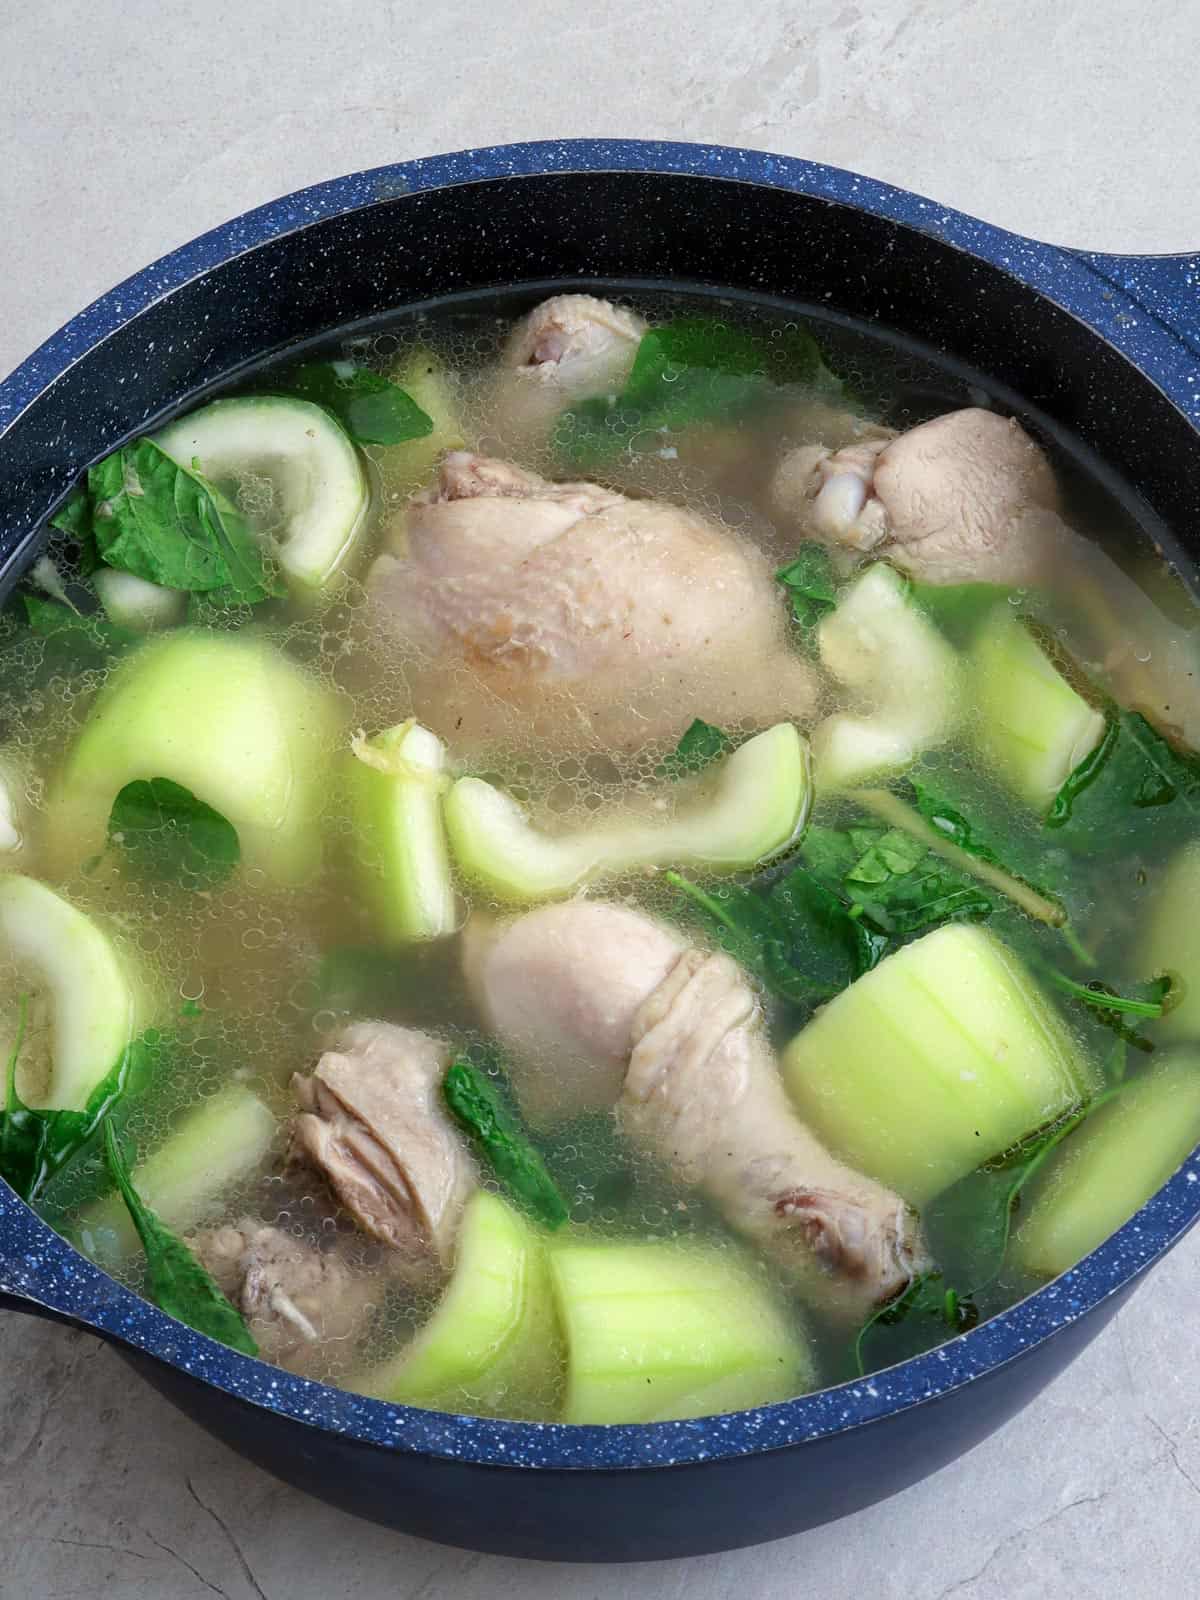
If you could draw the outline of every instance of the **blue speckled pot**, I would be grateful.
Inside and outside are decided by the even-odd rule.
[[[1200,257],[1130,259],[1076,253],[1010,235],[913,195],[827,167],[746,151],[671,144],[577,141],[474,151],[355,174],[274,202],[190,243],[107,294],[57,333],[0,386],[0,582],[11,580],[33,557],[36,530],[82,467],[151,421],[265,355],[333,327],[450,293],[525,284],[677,281],[782,297],[882,323],[996,379],[1118,471],[1145,523],[1194,541],[1200,524]],[[628,1560],[713,1551],[784,1535],[831,1519],[891,1493],[953,1459],[1019,1409],[1100,1330],[1136,1281],[1200,1216],[1200,1167],[1189,1163],[1114,1237],[1058,1282],[940,1349],[863,1381],[751,1412],[687,1422],[602,1429],[485,1421],[382,1404],[292,1377],[193,1334],[117,1284],[73,1250],[0,1183],[0,1297],[6,1304],[98,1331],[190,1415],[277,1474],[334,1503],[402,1529],[466,1547],[553,1559]]]

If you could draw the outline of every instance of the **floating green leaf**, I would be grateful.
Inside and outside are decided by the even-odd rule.
[[[356,444],[389,446],[428,436],[433,431],[433,421],[402,387],[369,368],[344,361],[307,363],[284,375],[283,386],[287,391],[331,411]]]
[[[795,620],[809,644],[815,649],[814,632],[821,619],[836,608],[837,600],[830,554],[824,546],[813,541],[803,546],[791,562],[775,571],[776,580],[788,591]]]
[[[663,760],[659,769],[659,775],[671,779],[678,779],[701,770],[731,750],[732,742],[722,730],[699,719],[695,719],[682,736],[675,750]]]
[[[492,1077],[462,1057],[452,1064],[444,1078],[443,1093],[450,1111],[471,1136],[486,1160],[513,1197],[540,1222],[554,1230],[567,1220],[569,1210],[543,1160],[500,1095]]]
[[[142,1086],[155,1071],[161,1040],[152,1029],[132,1043],[92,1092],[83,1111],[33,1109],[23,1104],[16,1090],[15,1076],[26,1029],[27,996],[21,996],[18,1029],[7,1065],[5,1107],[0,1123],[0,1174],[26,1202],[36,1202],[48,1184],[89,1142],[125,1094]]]
[[[188,1245],[176,1236],[140,1198],[133,1185],[110,1122],[104,1128],[105,1156],[110,1176],[120,1192],[141,1243],[146,1258],[148,1295],[163,1311],[201,1333],[247,1355],[258,1356],[259,1349],[240,1313],[234,1308]]]
[[[224,816],[174,780],[158,777],[147,780],[136,780],[124,786],[115,797],[109,819],[108,836],[140,873],[147,877],[178,882],[189,888],[208,888],[228,877],[240,860],[240,845],[236,830]]]

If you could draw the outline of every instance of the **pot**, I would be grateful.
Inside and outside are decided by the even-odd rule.
[[[1014,236],[913,195],[832,168],[742,150],[636,142],[577,142],[501,147],[397,165],[338,179],[264,206],[186,245],[103,297],[57,333],[0,386],[0,585],[10,586],[37,554],[39,528],[85,465],[268,356],[344,325],[367,324],[401,307],[522,287],[530,300],[562,286],[710,287],[879,324],[969,382],[972,371],[1116,486],[1144,528],[1183,569],[1187,560],[1168,530],[1200,539],[1200,398],[1193,377],[1200,354],[1199,257],[1125,258],[1075,252]],[[624,1561],[707,1553],[792,1534],[882,1499],[958,1457],[1020,1409],[1094,1338],[1151,1266],[1200,1216],[1200,1163],[1180,1170],[1120,1231],[1069,1273],[943,1347],[863,1380],[753,1411],[676,1423],[598,1428],[489,1421],[384,1404],[291,1376],[194,1334],[103,1274],[0,1183],[0,1304],[97,1332],[189,1416],[279,1477],[342,1508],[410,1533],[476,1550],[559,1560]]]

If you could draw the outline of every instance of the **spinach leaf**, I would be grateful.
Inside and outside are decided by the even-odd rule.
[[[818,878],[845,900],[854,918],[866,918],[879,934],[902,938],[952,920],[979,920],[993,913],[995,900],[976,883],[939,858],[930,848],[901,830],[856,826],[841,830],[811,827],[801,846],[801,856]]]
[[[220,593],[232,603],[251,605],[285,592],[247,521],[224,494],[195,471],[181,468],[150,439],[143,438],[103,459],[88,474],[92,529],[102,561],[152,582],[193,593]]]
[[[452,1114],[467,1131],[495,1173],[516,1200],[541,1223],[554,1230],[567,1220],[569,1210],[553,1178],[512,1112],[506,1106],[489,1075],[462,1057],[449,1067],[443,1083],[443,1095]]]
[[[1009,1157],[988,1164],[959,1181],[937,1197],[926,1211],[924,1220],[935,1252],[941,1259],[953,1261],[965,1280],[971,1284],[970,1298],[980,1295],[999,1277],[1007,1251],[1013,1216],[1022,1191],[1060,1143],[1102,1105],[1114,1098],[1125,1085],[1116,1083],[1051,1128],[1027,1141]]]
[[[1002,586],[979,583],[943,586],[914,583],[910,590],[911,599],[939,628],[955,644],[961,646],[969,644],[981,622],[995,612],[997,605],[1012,594],[1011,590]]]
[[[733,744],[722,730],[697,718],[689,726],[682,736],[675,750],[664,759],[658,770],[658,775],[674,780],[699,771],[731,750]]]
[[[838,992],[878,964],[890,944],[889,937],[857,912],[857,908],[801,865],[774,884],[769,892],[769,902],[789,931],[791,966],[803,964],[813,985],[823,985],[827,992]]]
[[[577,464],[600,460],[620,452],[635,433],[670,434],[704,421],[736,415],[769,394],[774,384],[797,382],[834,390],[841,387],[824,363],[818,346],[806,330],[794,328],[785,339],[765,340],[719,321],[701,317],[684,317],[648,331],[641,339],[628,380],[619,396],[599,395],[584,400],[563,414],[555,434],[556,447],[565,458]]]
[[[959,771],[934,769],[932,776],[910,777],[906,789],[918,814],[943,841],[984,864],[977,874],[989,889],[994,888],[1031,915],[1057,930],[1080,962],[1090,966],[1092,959],[1077,937],[1068,917],[1068,897],[1085,905],[1090,898],[1077,865],[1039,826],[1023,826],[1009,813],[998,813],[995,798]]]
[[[131,631],[108,622],[101,615],[80,613],[59,602],[26,593],[21,598],[30,628],[47,640],[47,650],[69,670],[84,670],[102,665],[135,642],[138,636]]]
[[[307,363],[294,369],[283,378],[286,390],[331,412],[356,444],[389,446],[430,435],[434,422],[403,388],[370,368],[343,361]]]
[[[82,484],[76,484],[56,513],[50,519],[50,526],[67,534],[72,538],[81,542],[87,539],[91,532],[91,507],[89,495]]]
[[[106,1124],[104,1132],[105,1156],[110,1175],[121,1194],[143,1248],[147,1265],[147,1289],[150,1298],[167,1314],[206,1335],[246,1355],[257,1356],[259,1349],[240,1313],[231,1304],[187,1244],[168,1229],[155,1212],[145,1205],[134,1187],[111,1124]]]
[[[133,1041],[92,1093],[83,1111],[29,1109],[20,1099],[14,1081],[26,1030],[28,996],[20,997],[18,1032],[7,1064],[5,1107],[0,1123],[0,1175],[30,1204],[38,1199],[51,1179],[84,1148],[121,1098],[144,1083],[154,1071],[161,1038],[152,1029]]]
[[[146,877],[180,882],[192,889],[209,887],[228,878],[240,860],[240,844],[236,830],[223,815],[173,780],[160,777],[130,782],[117,793],[109,818],[108,836]]]
[[[978,1311],[971,1300],[945,1284],[941,1272],[935,1271],[915,1277],[899,1297],[873,1314],[860,1329],[854,1347],[854,1358],[858,1377],[916,1355],[968,1329],[978,1320]]]
[[[794,619],[806,637],[806,642],[815,646],[815,639],[811,637],[822,618],[836,608],[837,600],[830,555],[825,547],[815,542],[804,544],[792,561],[776,571],[775,578],[788,591]]]
[[[877,962],[887,943],[872,929],[855,919],[843,901],[802,868],[797,868],[767,890],[728,884],[709,892],[674,871],[663,875],[685,898],[716,942],[769,990],[796,1005],[809,1008],[832,997]]]
[[[1196,830],[1200,823],[1200,759],[1176,751],[1138,712],[1113,709],[1105,735],[1097,749],[1072,772],[1053,802],[1046,825],[1068,849],[1087,853],[1108,847],[1137,827],[1152,828],[1157,842]]]

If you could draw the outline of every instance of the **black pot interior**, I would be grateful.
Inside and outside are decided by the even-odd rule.
[[[1139,370],[1087,326],[1005,273],[931,236],[840,204],[725,179],[627,172],[503,178],[399,197],[275,238],[191,280],[114,332],[49,387],[12,425],[0,446],[0,503],[7,509],[0,559],[11,577],[31,533],[82,466],[162,414],[263,359],[347,325],[369,325],[404,308],[452,298],[485,299],[515,285],[530,300],[538,289],[566,283],[685,285],[782,300],[815,316],[872,323],[941,360],[947,404],[963,403],[981,376],[990,393],[1079,457],[1089,476],[1105,478],[1153,540],[1178,560],[1181,553],[1166,532],[1200,524],[1200,454],[1191,424]]]

